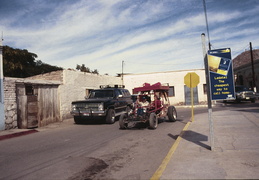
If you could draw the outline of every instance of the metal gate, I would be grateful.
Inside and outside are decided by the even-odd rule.
[[[191,88],[190,88],[185,85],[184,87],[185,95],[185,105],[191,105]],[[196,87],[194,88],[193,89],[193,93],[194,105],[195,105],[199,104],[198,97],[198,88]]]

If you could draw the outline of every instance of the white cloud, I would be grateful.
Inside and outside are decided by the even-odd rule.
[[[76,64],[84,64],[91,69],[98,69],[101,74],[106,73],[113,75],[121,71],[121,63],[124,59],[128,72],[143,72],[143,64],[149,67],[148,71],[155,71],[172,70],[202,67],[202,56],[201,41],[200,34],[206,32],[204,12],[202,8],[197,10],[200,4],[188,1],[137,1],[105,0],[87,1],[77,1],[72,4],[60,3],[59,6],[49,7],[52,11],[48,11],[44,16],[39,16],[39,12],[34,12],[40,7],[36,4],[31,8],[19,11],[9,18],[0,20],[0,31],[3,29],[7,45],[12,45],[18,48],[25,48],[32,52],[36,53],[43,62],[68,68],[75,68]],[[211,39],[213,45],[220,48],[225,45],[234,47],[234,49],[238,49],[240,42],[251,41],[256,39],[255,37],[258,31],[257,14],[259,6],[253,6],[250,11],[242,11],[242,9],[234,9],[228,12],[222,11],[220,7],[213,7],[213,10],[208,8],[208,13]],[[30,23],[30,19],[24,19],[23,22],[28,24],[16,26],[15,25],[20,17],[28,17],[29,12],[32,20],[34,13],[37,18]],[[39,5],[43,9],[51,5],[43,3]],[[247,16],[251,17],[255,13],[254,19],[245,20]],[[256,25],[255,27],[251,26],[252,23]]]

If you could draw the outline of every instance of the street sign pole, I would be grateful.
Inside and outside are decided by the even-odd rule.
[[[192,115],[191,122],[195,121],[194,120],[194,110],[193,105],[194,105],[193,101],[194,103],[193,92],[193,88],[197,86],[198,85],[200,80],[199,81],[199,77],[196,73],[192,72],[191,73],[187,73],[184,78],[184,81],[185,85],[191,89],[191,106],[192,106],[191,110],[192,108],[191,113]]]
[[[193,100],[194,102],[193,97],[193,88],[191,88],[191,99],[192,113],[192,117],[191,122],[195,121],[194,120],[194,106],[193,108],[194,104]]]
[[[203,33],[201,34],[202,38],[202,46],[204,58],[204,64],[206,79],[207,95],[208,113],[209,124],[210,138],[211,151],[215,150],[214,149],[214,129],[212,115],[212,107],[211,98],[210,81],[208,65],[207,49],[206,48],[205,34]]]
[[[195,121],[194,120],[194,109],[193,104],[194,106],[193,93],[193,83],[192,74],[190,74],[190,85],[191,89],[190,87],[191,91],[191,116],[192,114],[191,122]]]

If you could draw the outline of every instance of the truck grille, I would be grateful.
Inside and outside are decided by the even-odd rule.
[[[82,111],[90,112],[91,111],[97,111],[101,109],[99,109],[100,107],[100,103],[90,103],[92,104],[78,103],[80,104],[76,104],[76,109]]]

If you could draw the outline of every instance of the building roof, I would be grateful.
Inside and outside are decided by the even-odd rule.
[[[61,82],[60,81],[56,81],[44,80],[37,79],[33,80],[35,79],[21,78],[5,77],[4,79],[6,80],[13,81],[17,83],[33,84],[49,85],[61,85]]]
[[[251,64],[251,56],[250,51],[246,51],[242,53],[233,59],[233,69],[235,69],[242,66],[249,64]],[[259,61],[259,49],[256,49],[252,51],[253,53],[253,58],[254,62],[257,61]]]

